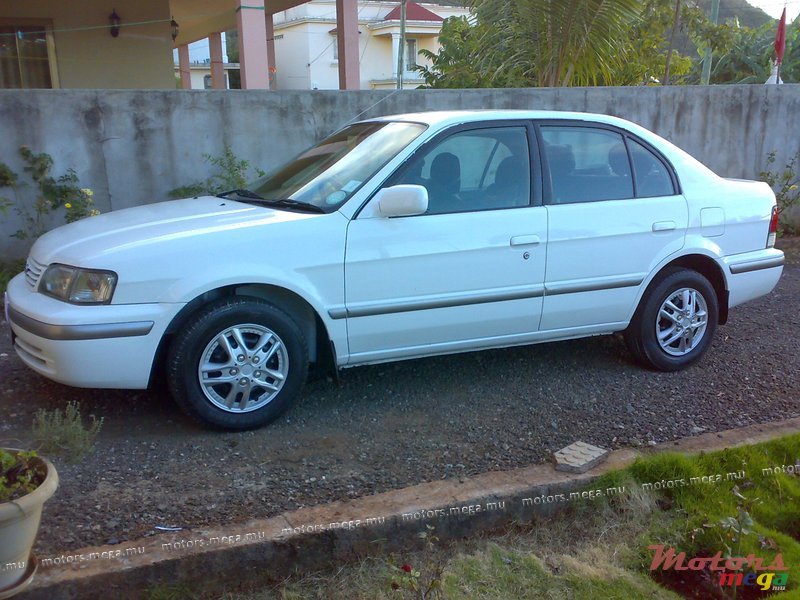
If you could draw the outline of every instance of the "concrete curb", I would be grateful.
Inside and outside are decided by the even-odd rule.
[[[184,583],[207,592],[277,579],[292,572],[325,567],[333,562],[415,547],[420,543],[416,535],[428,524],[435,526],[437,536],[443,540],[464,536],[542,514],[551,514],[569,503],[548,502],[534,503],[531,499],[568,493],[584,487],[599,475],[631,464],[637,456],[668,451],[692,452],[709,451],[762,442],[800,431],[800,417],[787,420],[691,437],[641,450],[624,449],[611,452],[607,461],[586,474],[556,472],[551,465],[538,465],[502,472],[489,472],[469,479],[437,481],[347,501],[306,508],[267,519],[260,519],[228,526],[165,534],[112,546],[91,547],[73,551],[62,560],[41,568],[30,588],[16,597],[20,600],[119,598],[139,598],[144,590],[161,582]],[[344,525],[333,529],[326,527],[333,522]],[[480,505],[481,511],[463,510]],[[136,550],[126,557],[126,549]]]

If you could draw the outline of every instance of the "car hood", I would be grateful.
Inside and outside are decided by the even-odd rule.
[[[251,227],[259,227],[311,218],[321,215],[279,210],[247,204],[217,197],[206,196],[197,198],[163,202],[119,210],[88,218],[54,229],[37,240],[31,251],[31,257],[43,264],[57,262],[79,266],[89,263],[96,265],[105,257],[155,244],[167,244],[171,241]]]

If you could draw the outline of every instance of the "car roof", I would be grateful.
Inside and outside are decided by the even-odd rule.
[[[545,110],[512,110],[480,109],[472,110],[435,111],[389,115],[368,119],[368,121],[394,121],[417,122],[432,126],[444,126],[453,124],[496,120],[519,119],[561,119],[590,121],[611,124],[631,128],[632,122],[613,116],[595,113]]]

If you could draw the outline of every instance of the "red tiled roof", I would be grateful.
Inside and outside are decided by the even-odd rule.
[[[418,21],[441,22],[445,20],[440,16],[412,1],[408,0],[406,7],[406,17],[408,21]],[[400,8],[398,5],[384,17],[382,21],[400,21]],[[333,35],[337,35],[337,28],[332,28],[328,33]]]
[[[406,18],[410,21],[430,21],[439,22],[444,21],[442,17],[412,1],[408,0],[406,7]],[[384,21],[400,20],[400,15],[401,11],[399,6],[397,6],[384,17]]]

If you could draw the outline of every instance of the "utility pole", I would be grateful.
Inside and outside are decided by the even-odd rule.
[[[712,49],[709,45],[705,50],[701,80],[701,85],[707,85],[710,83],[710,79],[712,63]],[[712,0],[711,15],[710,20],[714,25],[718,25],[719,16],[720,0]]]
[[[671,34],[669,46],[665,62],[665,69],[664,78],[662,84],[665,85],[669,85],[670,69],[670,65],[677,32],[680,24],[680,14],[683,0],[676,0],[676,4],[673,28]]]
[[[403,86],[404,58],[406,31],[406,14],[407,0],[400,0],[400,34],[397,69],[397,82],[396,87],[399,91]]]

